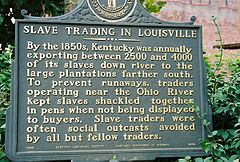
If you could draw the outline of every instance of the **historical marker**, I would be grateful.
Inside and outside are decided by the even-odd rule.
[[[16,56],[13,68],[12,85],[12,103],[7,113],[7,126],[6,151],[9,158],[13,160],[78,160],[89,159],[93,161],[104,160],[111,160],[115,155],[118,160],[148,160],[160,157],[176,157],[189,155],[194,156],[205,155],[199,144],[199,140],[205,138],[205,128],[197,117],[194,109],[190,107],[190,103],[194,103],[200,107],[202,113],[208,113],[207,104],[206,86],[202,56],[202,39],[201,26],[192,25],[194,21],[182,23],[173,23],[160,20],[153,17],[146,12],[137,1],[133,0],[118,1],[114,0],[85,0],[77,9],[70,13],[62,16],[50,18],[41,18],[28,16],[26,11],[22,11],[25,19],[16,21]]]

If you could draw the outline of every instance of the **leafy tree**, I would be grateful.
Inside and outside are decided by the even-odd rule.
[[[29,14],[37,16],[54,15],[59,15],[64,13],[64,5],[63,0],[0,0],[0,34],[1,32],[0,42],[3,46],[3,50],[8,44],[13,45],[14,45],[14,24],[13,26],[14,19],[22,19],[23,17],[21,14],[21,10],[26,9],[29,11]]]
[[[140,0],[140,2],[145,9],[150,13],[154,12],[155,13],[160,13],[160,9],[164,6],[165,6],[166,2],[161,1],[157,1],[157,2],[154,0]]]

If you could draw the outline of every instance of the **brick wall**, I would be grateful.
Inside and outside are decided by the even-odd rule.
[[[211,16],[217,16],[217,22],[222,31],[222,36],[225,44],[232,43],[240,43],[240,29],[238,21],[238,11],[230,8],[225,8],[220,5],[198,5],[186,3],[190,1],[187,0],[172,1],[167,1],[167,3],[161,10],[161,14],[153,14],[158,18],[168,21],[181,22],[189,21],[191,16],[195,16],[198,18],[194,25],[202,25],[203,29],[203,43],[204,47],[208,53],[217,53],[218,51],[212,47],[218,43],[214,40],[218,40],[218,37],[215,33],[216,29],[211,21]],[[214,2],[221,4],[218,0],[211,0]],[[232,3],[239,0],[231,0]],[[202,2],[206,2],[209,0],[202,0]],[[199,2],[199,0],[192,0],[192,2],[197,1]],[[226,50],[227,53],[232,51]],[[239,51],[240,50],[234,50],[234,52]],[[222,3],[226,0],[221,0]],[[235,9],[236,7],[239,5],[235,5]]]
[[[173,1],[176,2],[180,2],[199,5],[199,4],[204,5],[209,5],[217,7],[229,7],[237,10],[238,8],[238,0],[171,0],[173,3]],[[167,1],[169,0],[165,0]]]

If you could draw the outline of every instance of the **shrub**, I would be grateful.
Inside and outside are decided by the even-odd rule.
[[[199,118],[201,118],[204,124],[209,131],[208,139],[200,141],[203,150],[207,153],[211,155],[205,159],[201,158],[196,158],[193,160],[197,162],[210,161],[233,161],[240,157],[240,92],[240,53],[232,54],[232,56],[236,59],[232,59],[224,55],[222,47],[223,45],[223,41],[221,37],[221,31],[218,26],[216,22],[216,18],[212,16],[212,21],[216,27],[219,38],[218,40],[220,49],[218,54],[214,54],[215,59],[213,62],[209,61],[209,57],[204,57],[204,61],[207,67],[207,76],[208,98],[209,107],[212,109],[213,115],[213,132],[208,127],[210,122],[205,119],[203,114],[198,114]],[[183,159],[179,159],[179,161],[194,161],[188,156]],[[197,105],[192,105],[196,107],[196,112],[199,113]]]
[[[7,161],[7,159],[5,156],[4,150],[5,136],[5,129],[6,125],[5,122],[6,114],[6,110],[10,105],[10,96],[11,78],[11,64],[13,56],[13,51],[14,47],[9,45],[6,49],[2,51],[2,54],[0,54],[0,149],[0,159],[4,159],[4,161]]]

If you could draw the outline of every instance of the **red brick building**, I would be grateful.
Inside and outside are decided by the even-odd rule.
[[[217,17],[217,22],[222,32],[222,36],[225,44],[240,43],[240,24],[239,13],[238,9],[240,4],[240,0],[166,0],[167,4],[162,8],[160,14],[155,14],[153,15],[163,20],[180,22],[184,21],[188,21],[191,16],[196,16],[197,18],[195,25],[203,25],[203,43],[205,50],[209,53],[215,53],[218,51],[212,47],[217,44],[218,44],[215,40],[219,39],[217,34],[215,34],[216,30],[211,20],[211,16]],[[224,50],[228,53],[232,51],[233,52],[239,52],[239,50]]]

